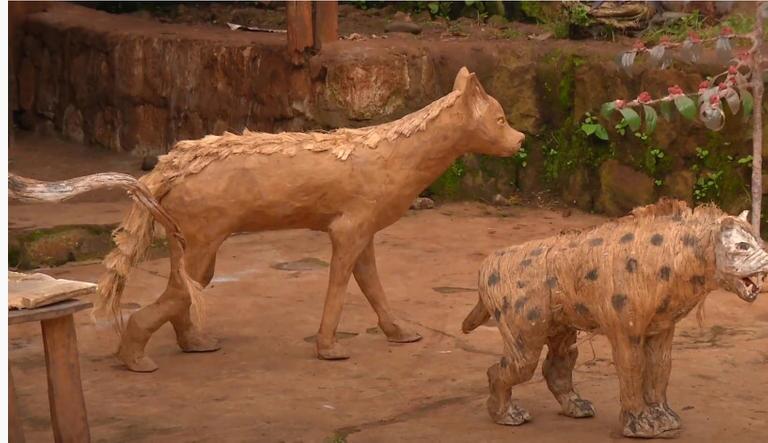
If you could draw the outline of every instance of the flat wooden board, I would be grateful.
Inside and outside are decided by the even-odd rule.
[[[92,307],[92,303],[74,299],[59,302],[39,308],[29,309],[12,310],[8,312],[8,324],[11,325],[34,321],[42,321],[74,314],[76,312]]]
[[[97,287],[95,283],[58,279],[40,273],[28,274],[9,272],[8,291],[8,304],[9,310],[24,309],[32,309],[83,296],[94,294]]]

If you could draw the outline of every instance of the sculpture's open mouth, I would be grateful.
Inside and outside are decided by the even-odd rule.
[[[743,287],[738,291],[738,295],[744,300],[749,302],[753,302],[761,291],[761,286],[763,281],[764,275],[761,273],[757,273],[746,277],[742,277],[740,280]]]

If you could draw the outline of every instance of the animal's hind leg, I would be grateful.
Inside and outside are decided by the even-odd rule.
[[[200,324],[194,318],[191,312],[191,306],[188,306],[180,310],[170,318],[175,331],[179,347],[185,352],[211,352],[219,350],[221,346],[216,339],[203,332]],[[216,253],[223,240],[212,241],[207,246],[197,246],[191,242],[185,257],[187,272],[190,277],[199,283],[203,287],[207,286],[213,277],[215,269]]]
[[[548,353],[542,367],[542,372],[546,380],[548,387],[562,407],[562,413],[567,416],[575,418],[591,417],[595,415],[595,410],[590,401],[582,399],[574,390],[572,374],[578,355],[578,350],[575,346],[577,335],[577,330],[569,328],[548,339]]]
[[[191,302],[178,273],[178,252],[171,250],[171,272],[167,287],[163,294],[153,303],[148,305],[131,315],[125,329],[121,335],[121,342],[116,356],[132,371],[141,372],[152,372],[158,368],[154,361],[145,355],[145,347],[152,335],[156,331],[174,315],[184,309],[188,309]]]
[[[529,380],[534,374],[544,341],[534,340],[530,343],[525,344],[523,339],[518,336],[518,343],[506,345],[507,351],[499,363],[492,365],[487,372],[490,394],[486,404],[491,417],[497,424],[517,426],[531,419],[530,414],[522,407],[512,402],[511,395],[512,387]],[[510,346],[518,346],[517,352],[508,352]]]
[[[368,244],[358,258],[353,270],[353,274],[359,286],[377,315],[379,326],[386,335],[390,342],[405,343],[419,341],[422,337],[417,333],[409,330],[400,325],[392,315],[377,271],[373,238]]]

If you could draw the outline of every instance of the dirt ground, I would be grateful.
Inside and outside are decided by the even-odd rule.
[[[561,229],[589,227],[604,219],[575,211],[565,218],[562,212],[526,207],[495,208],[475,203],[456,203],[411,213],[377,236],[378,263],[393,309],[425,337],[421,342],[404,345],[389,344],[375,328],[376,318],[354,282],[350,284],[340,330],[353,358],[339,363],[315,360],[311,340],[318,326],[323,300],[330,249],[326,235],[306,230],[235,235],[219,251],[215,280],[205,291],[209,330],[222,341],[223,350],[208,354],[182,354],[175,343],[172,328],[166,324],[149,343],[148,351],[161,368],[153,374],[135,374],[122,369],[112,356],[118,340],[108,325],[94,325],[85,312],[76,315],[84,389],[93,441],[150,441],[387,442],[398,441],[481,442],[589,442],[618,440],[618,385],[605,338],[581,343],[575,378],[577,390],[596,405],[598,417],[578,421],[557,414],[558,407],[538,372],[531,381],[514,389],[513,394],[533,415],[533,422],[514,428],[493,424],[485,411],[486,368],[499,359],[502,341],[494,327],[484,326],[469,336],[460,334],[460,322],[476,301],[476,272],[481,259],[496,248],[558,233]],[[710,295],[704,329],[699,329],[692,315],[680,322],[674,344],[669,400],[684,421],[680,442],[764,441],[768,424],[768,301],[764,297],[750,306],[731,294],[717,292]],[[111,169],[139,174],[138,159],[38,137],[16,136],[10,147],[11,171],[38,178],[58,178]],[[29,324],[10,327],[9,355],[29,442],[51,441],[40,326]],[[129,203],[121,194],[107,191],[58,206],[10,204],[9,215],[12,227],[50,226],[76,222],[109,223],[118,221]],[[166,258],[145,262],[131,274],[124,299],[127,312],[152,301],[164,288],[168,264]],[[55,276],[95,282],[103,269],[99,263],[78,263],[43,271]]]

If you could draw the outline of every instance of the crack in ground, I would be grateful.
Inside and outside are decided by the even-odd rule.
[[[446,337],[453,339],[456,347],[466,352],[475,353],[485,355],[489,355],[500,358],[501,354],[496,352],[488,351],[475,347],[458,337],[454,335],[439,329],[431,327],[420,322],[406,317],[400,314],[400,318],[407,322],[411,323]]]
[[[422,404],[412,409],[400,413],[385,419],[370,421],[354,425],[337,428],[334,432],[336,437],[345,438],[351,434],[378,427],[404,422],[422,416],[428,412],[440,409],[444,407],[460,403],[480,396],[477,394],[464,396],[444,398],[428,403]]]

